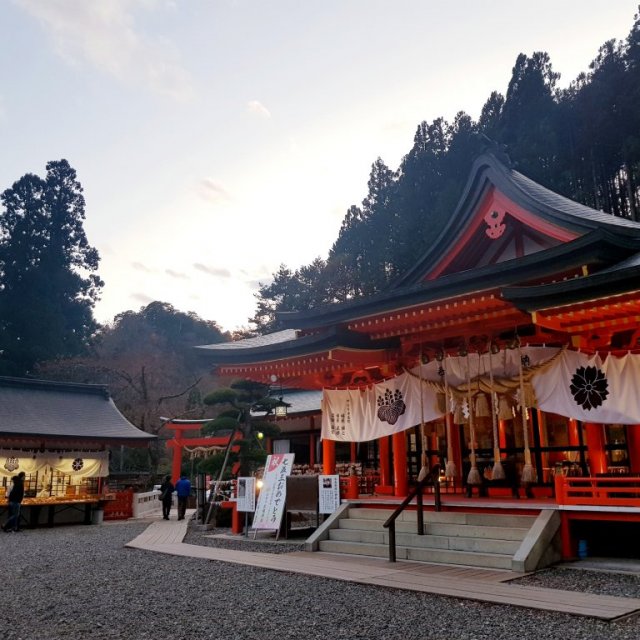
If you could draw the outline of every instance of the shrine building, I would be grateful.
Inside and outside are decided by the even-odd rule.
[[[323,391],[320,433],[309,430],[309,451],[321,441],[312,463],[321,462],[324,474],[335,474],[337,464],[358,465],[359,495],[405,497],[426,468],[439,468],[443,495],[486,500],[544,501],[560,510],[563,524],[563,556],[575,555],[576,538],[571,529],[579,519],[640,522],[640,224],[583,206],[541,186],[512,168],[506,159],[488,152],[476,159],[461,197],[447,224],[413,267],[385,291],[367,298],[280,315],[285,330],[237,342],[197,347],[221,376],[250,379],[268,384],[275,378],[287,388]]]

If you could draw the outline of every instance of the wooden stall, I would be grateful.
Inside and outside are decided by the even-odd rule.
[[[52,525],[56,523],[82,522],[87,523],[101,521],[104,504],[115,497],[108,487],[109,461],[109,447],[114,445],[145,446],[156,437],[141,431],[129,423],[117,409],[103,385],[88,385],[3,377],[0,380],[0,518],[7,506],[6,498],[12,477],[20,472],[25,472],[25,495],[21,511],[21,526]]]

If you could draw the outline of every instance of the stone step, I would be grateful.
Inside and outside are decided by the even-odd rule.
[[[425,514],[425,533],[430,535],[455,536],[482,538],[501,540],[513,540],[522,541],[530,529],[527,527],[506,527],[475,525],[468,525],[449,523],[432,523],[429,518],[430,514]],[[339,528],[367,531],[383,531],[382,520],[351,518],[345,518],[339,521]],[[396,533],[414,533],[418,530],[416,521],[409,522],[405,521],[396,521]]]
[[[479,553],[447,549],[424,549],[412,547],[405,547],[396,545],[396,559],[401,560],[411,560],[415,561],[503,569],[511,569],[512,555]],[[389,551],[387,545],[331,540],[324,540],[319,543],[320,550],[324,552],[371,556],[376,557],[388,557]]]
[[[415,533],[408,533],[396,532],[396,546],[426,549],[443,549],[481,553],[515,554],[522,542],[500,539],[465,537],[459,535],[449,536],[425,535],[421,536]],[[342,528],[330,530],[329,539],[346,542],[357,542],[369,544],[380,544],[388,547],[389,535],[387,530],[377,531]]]
[[[537,516],[487,513],[476,513],[443,511],[439,512],[431,511],[424,511],[425,522],[455,524],[517,528],[530,528]],[[384,522],[393,513],[393,509],[357,508],[349,508],[349,518],[371,520]],[[396,521],[396,525],[401,522],[417,522],[416,511],[403,511]]]

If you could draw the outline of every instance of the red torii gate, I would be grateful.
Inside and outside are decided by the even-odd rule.
[[[200,431],[203,425],[212,420],[210,418],[193,420],[173,419],[167,420],[164,425],[175,432],[173,439],[167,441],[167,445],[172,451],[172,480],[174,484],[180,478],[183,449],[186,446],[218,447],[221,451],[226,449],[232,441],[242,439],[242,432],[237,430],[228,435],[222,436],[209,436],[189,438],[184,438],[185,432]],[[221,507],[232,509],[232,533],[242,533],[243,527],[236,509],[236,502],[221,502]],[[239,462],[232,467],[233,475],[238,472]],[[239,449],[239,445],[232,445],[231,450],[236,453]]]
[[[167,441],[167,445],[172,451],[172,470],[171,475],[173,484],[180,478],[181,470],[183,449],[185,446],[194,447],[200,446],[205,447],[217,447],[221,451],[226,449],[229,445],[230,441],[242,439],[242,433],[238,430],[228,435],[218,436],[184,437],[186,432],[199,432],[203,425],[211,421],[211,418],[203,419],[188,420],[184,419],[171,419],[166,421],[164,426],[169,429],[175,431],[173,439]],[[239,449],[239,445],[233,445],[230,451],[237,452]],[[237,463],[232,470],[232,474],[237,472]]]

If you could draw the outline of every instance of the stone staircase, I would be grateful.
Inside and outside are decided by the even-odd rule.
[[[404,511],[396,521],[396,559],[499,569],[530,570],[554,562],[557,554],[542,547],[551,547],[557,528],[548,524],[552,513],[544,514],[545,523],[539,522],[542,516],[502,514],[475,512],[424,512],[425,536],[417,535],[416,511]],[[349,506],[341,512],[340,516],[327,523],[326,531],[318,533],[315,549],[324,552],[386,557],[389,553],[389,532],[382,525],[392,512],[388,509]],[[527,560],[530,556],[529,550],[537,546],[536,559]]]

